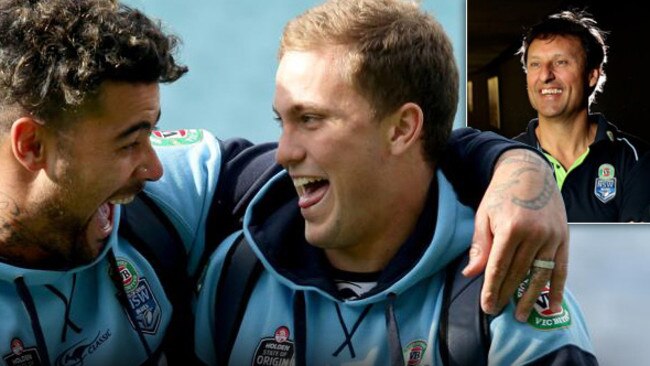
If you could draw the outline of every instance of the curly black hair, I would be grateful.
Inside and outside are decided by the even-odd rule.
[[[16,104],[35,116],[43,118],[52,118],[67,110],[74,110],[88,100],[93,98],[103,81],[150,82],[173,82],[187,72],[187,67],[176,63],[173,54],[179,41],[177,37],[163,33],[160,22],[152,20],[139,11],[113,0],[0,0],[0,106],[8,107]]]

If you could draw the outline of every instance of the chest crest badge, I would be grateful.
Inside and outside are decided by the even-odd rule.
[[[606,203],[613,199],[616,195],[617,189],[617,179],[615,176],[615,171],[614,167],[610,164],[602,164],[598,169],[598,176],[595,181],[594,190],[594,194],[601,202]]]

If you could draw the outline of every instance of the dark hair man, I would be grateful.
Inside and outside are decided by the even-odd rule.
[[[526,75],[529,100],[539,117],[530,121],[526,131],[515,138],[542,151],[554,169],[556,181],[562,192],[569,222],[589,222],[642,221],[650,220],[650,190],[647,185],[638,183],[647,179],[650,169],[647,144],[632,136],[621,132],[602,115],[589,113],[589,107],[595,100],[597,93],[602,91],[606,78],[604,67],[607,60],[607,48],[604,34],[586,12],[564,11],[549,16],[540,23],[532,27],[525,36],[519,52]]]

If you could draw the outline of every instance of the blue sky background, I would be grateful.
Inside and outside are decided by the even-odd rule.
[[[271,105],[273,98],[275,70],[277,66],[276,54],[284,23],[322,1],[310,0],[274,0],[270,1],[248,0],[194,0],[187,2],[175,0],[129,0],[125,3],[143,10],[149,15],[161,19],[165,28],[181,37],[183,41],[178,58],[190,68],[190,72],[175,83],[161,87],[162,113],[160,124],[162,129],[206,128],[221,138],[244,137],[256,142],[277,140],[280,131],[274,120]],[[463,72],[465,68],[465,1],[444,1],[424,0],[421,5],[437,17],[452,38],[458,63]],[[456,126],[465,126],[465,101],[464,97],[459,104]],[[466,96],[463,88],[461,96]],[[463,73],[461,80],[466,80]]]
[[[180,36],[183,41],[178,58],[190,67],[190,72],[177,82],[161,88],[163,109],[160,126],[164,129],[206,128],[221,138],[244,137],[256,142],[276,140],[280,131],[273,119],[271,105],[273,97],[276,53],[283,26],[287,21],[321,1],[309,0],[194,0],[186,2],[175,0],[126,0],[126,3],[144,10],[147,14],[161,19],[165,28]],[[568,284],[582,305],[600,365],[650,365],[650,350],[647,333],[650,328],[650,315],[646,308],[650,301],[650,288],[646,282],[650,277],[650,225],[609,224],[605,225],[572,224],[570,274]],[[457,60],[462,72],[459,110],[455,123],[456,127],[465,126],[465,3],[461,0],[423,0],[422,6],[435,15],[445,28],[454,42]]]

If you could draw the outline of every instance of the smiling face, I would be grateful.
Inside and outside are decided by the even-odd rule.
[[[277,155],[278,162],[285,167],[291,176],[299,196],[299,206],[305,221],[305,234],[308,242],[321,248],[365,252],[368,248],[367,244],[382,237],[390,221],[394,181],[390,179],[392,175],[387,137],[388,117],[378,121],[369,102],[350,85],[343,76],[338,60],[344,59],[345,51],[342,47],[327,47],[319,50],[286,52],[281,59],[277,73],[274,109],[281,121],[282,129]]]
[[[105,82],[100,89],[98,100],[66,128],[59,130],[45,128],[46,132],[45,144],[47,164],[45,170],[48,180],[39,194],[39,199],[30,209],[33,225],[25,225],[38,233],[40,226],[53,228],[38,241],[40,249],[73,265],[86,262],[94,258],[102,247],[101,243],[112,231],[114,205],[129,202],[144,186],[145,182],[159,179],[162,175],[162,167],[149,141],[149,136],[160,115],[158,83],[136,84],[121,82]]]
[[[528,50],[527,63],[527,87],[529,99],[533,108],[537,110],[540,120],[561,119],[571,119],[580,114],[586,115],[588,111],[589,88],[596,85],[599,73],[597,69],[588,71],[585,70],[585,54],[579,39],[574,36],[555,35],[549,38],[537,38],[532,41]]]

